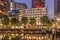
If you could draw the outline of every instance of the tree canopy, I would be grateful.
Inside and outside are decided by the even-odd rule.
[[[44,25],[48,26],[52,26],[52,21],[46,16],[44,16],[39,19],[41,19],[41,23]]]
[[[22,17],[22,19],[21,20],[23,24],[27,24],[28,20],[28,18],[26,17]]]
[[[11,20],[11,24],[14,25],[18,25],[19,24],[19,20],[16,18],[12,18]]]
[[[32,25],[36,24],[36,19],[34,18],[30,18],[30,24]]]

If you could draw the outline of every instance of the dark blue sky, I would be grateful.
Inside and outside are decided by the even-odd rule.
[[[54,18],[54,0],[45,0],[45,7],[48,7],[48,15],[50,18]],[[26,4],[28,7],[29,8],[33,7],[32,6],[32,0],[15,0],[16,2],[25,3],[26,3]]]

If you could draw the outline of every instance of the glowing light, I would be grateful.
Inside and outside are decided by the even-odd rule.
[[[14,26],[11,27],[14,29]]]
[[[13,35],[14,37],[14,34],[10,34]]]
[[[1,10],[0,13],[2,12]]]
[[[60,18],[57,18],[57,20],[60,20]]]
[[[18,35],[17,33],[16,36]]]

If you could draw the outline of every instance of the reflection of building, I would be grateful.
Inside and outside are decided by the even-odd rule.
[[[32,7],[35,8],[40,8],[45,6],[45,0],[32,0]]]
[[[25,11],[23,15],[25,17],[31,18],[32,17],[36,18],[37,22],[37,25],[41,23],[38,23],[41,21],[39,20],[41,16],[42,17],[46,15],[47,15],[47,9],[45,8],[29,8],[31,9],[27,9],[23,10]]]

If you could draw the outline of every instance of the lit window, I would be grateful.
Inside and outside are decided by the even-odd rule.
[[[13,8],[10,8],[10,10],[13,10]]]
[[[11,1],[10,6],[10,7],[14,7],[12,5],[13,3]]]

